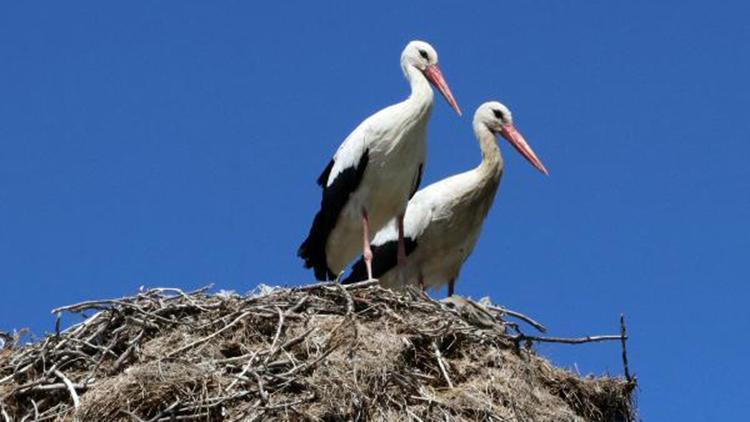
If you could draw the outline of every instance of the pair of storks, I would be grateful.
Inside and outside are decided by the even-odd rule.
[[[312,268],[318,280],[335,279],[354,258],[361,254],[344,283],[378,278],[385,287],[398,288],[414,283],[423,288],[438,288],[447,283],[449,296],[453,294],[455,282],[462,265],[474,248],[484,219],[494,199],[503,170],[503,160],[494,136],[501,135],[536,168],[547,175],[547,170],[514,126],[511,112],[498,101],[481,104],[474,115],[473,128],[481,149],[482,161],[475,169],[439,181],[418,191],[426,154],[426,129],[433,103],[432,85],[436,87],[460,117],[461,112],[438,66],[437,52],[425,41],[411,41],[401,54],[401,67],[411,86],[411,94],[406,100],[379,111],[365,120],[345,139],[317,181],[322,189],[321,207],[314,220],[308,236],[297,251],[307,268]]]

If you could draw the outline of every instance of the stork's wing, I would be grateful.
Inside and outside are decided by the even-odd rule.
[[[328,267],[325,247],[330,233],[335,226],[339,216],[346,205],[352,193],[359,187],[369,160],[369,153],[364,141],[364,136],[358,136],[366,131],[357,129],[345,141],[316,181],[323,189],[320,209],[314,219],[307,238],[303,242],[298,250],[298,256],[303,259],[306,268],[313,268],[317,280],[334,279],[335,275]]]

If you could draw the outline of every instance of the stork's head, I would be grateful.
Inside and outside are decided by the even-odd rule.
[[[456,112],[460,116],[461,112],[438,66],[438,55],[434,48],[426,42],[422,41],[411,41],[404,49],[401,56],[401,65],[408,77],[408,68],[414,68],[421,72],[431,84],[438,89],[449,104]]]
[[[477,110],[474,117],[474,124],[475,128],[484,126],[491,132],[499,135],[506,139],[527,161],[544,174],[548,176],[548,172],[544,166],[519,131],[515,128],[511,111],[504,105],[495,101],[483,103]]]

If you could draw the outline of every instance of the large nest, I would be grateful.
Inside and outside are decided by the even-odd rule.
[[[515,324],[503,321],[504,310],[461,300],[438,303],[417,292],[395,293],[367,282],[346,286],[329,283],[290,289],[276,289],[257,295],[209,294],[204,290],[186,293],[176,289],[152,289],[127,298],[87,302],[55,310],[83,314],[86,320],[29,345],[19,346],[8,340],[0,353],[0,418],[9,421],[37,420],[126,421],[371,420],[625,421],[633,420],[632,380],[608,377],[582,377],[551,365],[532,350],[531,343],[541,338],[522,335]]]

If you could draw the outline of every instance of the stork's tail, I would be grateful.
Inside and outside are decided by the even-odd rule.
[[[314,220],[307,238],[303,241],[298,250],[297,255],[304,260],[304,264],[305,268],[313,268],[316,279],[322,281],[331,280],[335,278],[335,274],[328,268],[325,244],[326,245],[328,231],[324,229],[324,218],[322,211],[316,214]]]

